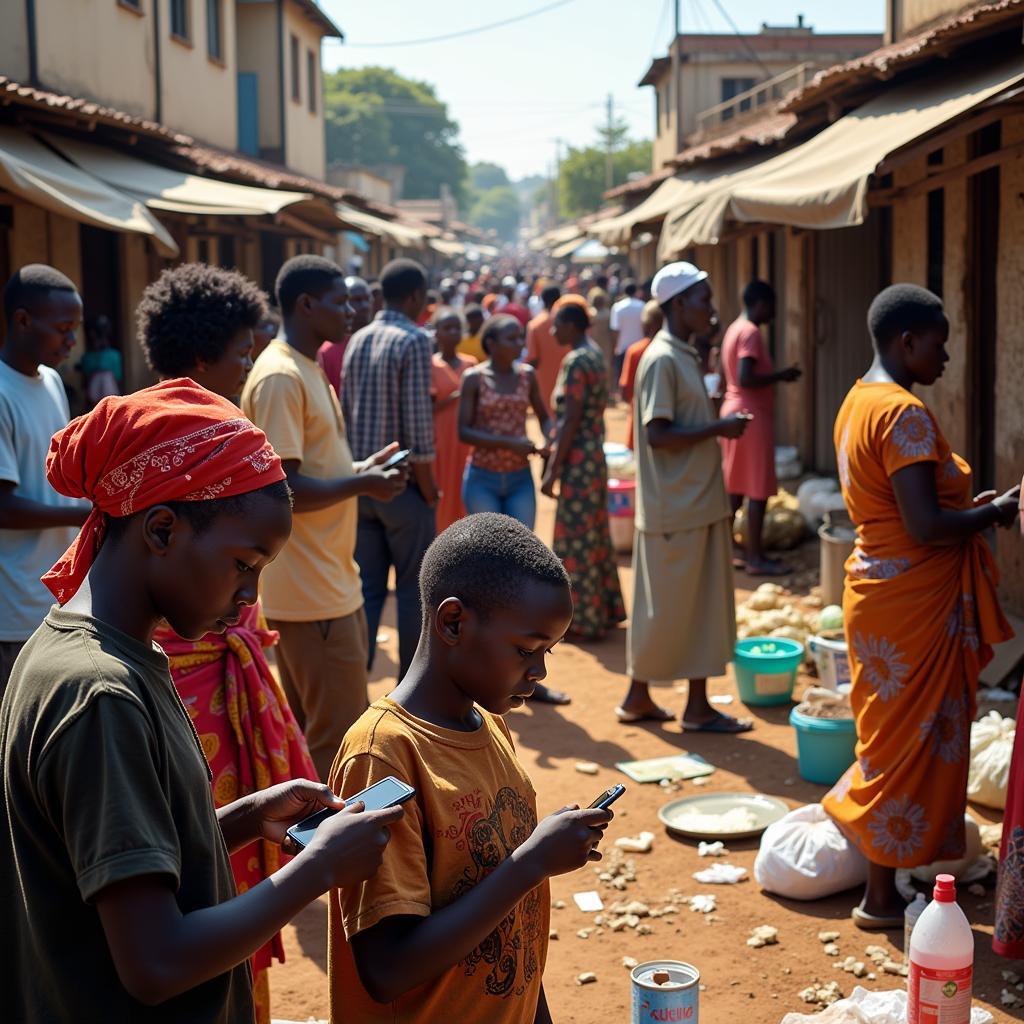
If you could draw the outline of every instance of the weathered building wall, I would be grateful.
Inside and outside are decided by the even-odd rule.
[[[320,179],[324,179],[326,168],[323,99],[320,57],[321,37],[319,28],[313,24],[295,3],[286,3],[282,57],[285,70],[286,120],[285,163],[291,168]],[[299,39],[299,102],[293,101],[291,92],[292,57],[290,40],[293,34]],[[307,54],[310,50],[314,55],[316,70],[314,88],[314,111],[309,110],[309,85],[307,73]]]

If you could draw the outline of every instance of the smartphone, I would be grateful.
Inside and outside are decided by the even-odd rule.
[[[620,797],[624,794],[626,787],[621,784],[616,784],[603,792],[590,804],[588,809],[606,809]]]
[[[416,794],[414,789],[393,776],[389,776],[364,790],[345,799],[346,805],[351,805],[359,801],[363,802],[367,811],[377,810],[403,803]],[[286,835],[300,849],[308,845],[320,824],[328,818],[339,812],[336,808],[324,808],[287,829]]]
[[[386,470],[401,464],[411,455],[411,449],[406,449],[397,451],[382,464],[381,468]]]

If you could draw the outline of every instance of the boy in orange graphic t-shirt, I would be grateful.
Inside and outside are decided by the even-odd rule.
[[[378,874],[367,883],[330,893],[329,966],[332,1020],[353,1024],[485,1019],[490,1024],[531,1024],[550,1020],[542,986],[549,931],[548,878],[601,858],[595,849],[612,812],[566,807],[537,823],[536,795],[501,715],[520,705],[545,676],[545,657],[570,626],[573,609],[568,580],[558,558],[530,531],[510,517],[486,512],[459,520],[436,539],[424,558],[420,581],[425,623],[410,671],[388,697],[374,703],[348,732],[330,775],[332,789],[348,796],[392,774],[417,790],[394,827]]]

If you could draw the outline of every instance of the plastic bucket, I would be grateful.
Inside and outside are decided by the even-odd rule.
[[[772,706],[791,702],[797,671],[804,657],[804,648],[802,644],[786,638],[772,637],[752,637],[737,641],[735,649],[735,674],[740,697],[744,704],[758,706]]]
[[[825,688],[837,691],[851,683],[851,674],[847,644],[839,632],[828,634],[811,636],[808,640],[808,647],[816,663],[820,685]]]
[[[810,782],[829,786],[834,785],[855,760],[856,728],[854,719],[824,719],[808,716],[793,708],[789,720],[796,730],[798,754],[798,769],[801,777]]]
[[[827,605],[842,605],[845,576],[845,562],[852,553],[857,535],[851,530],[824,524],[818,531],[820,542],[820,576],[822,601]]]
[[[609,531],[613,549],[618,553],[627,554],[632,552],[634,527],[636,481],[631,479],[623,480],[613,478],[608,480],[608,499]]]

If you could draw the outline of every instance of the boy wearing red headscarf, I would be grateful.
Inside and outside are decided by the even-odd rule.
[[[342,806],[326,786],[305,780],[283,783],[214,810],[207,755],[173,686],[165,655],[151,640],[162,620],[188,639],[228,628],[256,598],[260,573],[286,543],[291,527],[290,497],[280,461],[263,434],[229,402],[182,378],[124,397],[108,398],[53,437],[46,476],[56,492],[93,502],[83,532],[43,580],[59,602],[26,644],[0,708],[0,755],[4,764],[0,803],[0,892],[13,942],[3,961],[6,1020],[251,1021],[254,1017],[248,956],[329,885],[351,885],[375,872],[398,810],[370,813],[350,809],[325,821],[310,844],[271,878],[236,897],[228,854],[260,837],[281,844],[289,825],[321,807]]]

